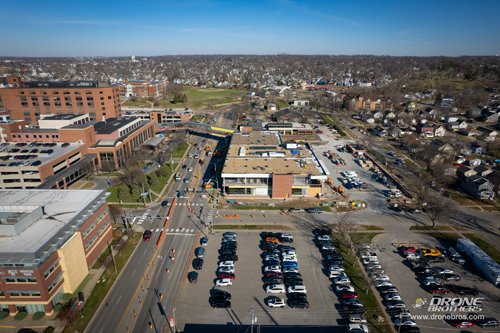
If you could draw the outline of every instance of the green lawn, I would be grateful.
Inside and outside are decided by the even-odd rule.
[[[187,97],[187,103],[171,103],[172,97],[168,96],[160,99],[155,107],[166,108],[183,108],[187,107],[196,108],[206,108],[213,107],[218,104],[224,104],[238,102],[242,96],[247,94],[246,90],[229,89],[209,88],[189,87],[182,93],[185,93]],[[127,107],[151,107],[151,103],[144,99],[140,98],[134,101],[129,100],[122,103],[122,106]]]
[[[143,201],[140,195],[142,193],[143,187],[141,186],[135,186],[131,189],[126,185],[122,183],[113,186],[107,189],[110,194],[107,199],[108,202],[120,202],[120,199],[124,202],[133,203],[140,203]],[[161,169],[166,170],[167,174],[163,177],[159,177],[155,172],[151,173],[146,176],[149,180],[144,184],[145,191],[149,185],[149,188],[157,193],[160,193],[173,171],[176,167],[178,165],[174,163],[171,167],[167,164],[162,165]],[[120,198],[119,198],[118,194],[121,190]],[[154,196],[151,197],[154,199]]]
[[[85,307],[83,309],[83,319],[78,314],[72,326],[67,325],[62,332],[68,333],[77,331],[82,332],[96,311],[98,307],[108,292],[115,281],[117,276],[114,269],[113,264],[106,269],[90,295],[86,297]],[[133,251],[142,237],[140,233],[135,233],[125,244],[115,257],[118,273],[121,271]],[[76,293],[72,296],[76,297]]]
[[[190,121],[197,122],[203,122],[203,121],[206,117],[206,115],[204,114],[197,114],[193,115],[193,116]]]
[[[186,143],[184,142],[180,144],[178,149],[177,150],[173,152],[172,157],[175,158],[182,158],[186,151],[189,147],[190,146]]]

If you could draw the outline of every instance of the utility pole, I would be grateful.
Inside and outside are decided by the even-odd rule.
[[[257,317],[256,319],[255,314],[253,305],[252,305],[250,310],[251,324],[251,333],[253,333],[253,327],[254,323],[258,322],[257,321]]]

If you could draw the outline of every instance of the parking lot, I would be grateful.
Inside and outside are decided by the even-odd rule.
[[[231,323],[236,325],[243,324],[250,324],[250,315],[252,306],[259,325],[328,325],[337,326],[340,316],[334,305],[338,302],[336,296],[330,289],[331,283],[322,271],[321,256],[313,241],[313,235],[302,235],[297,232],[291,232],[295,239],[293,245],[297,250],[299,269],[307,289],[307,296],[310,308],[306,309],[291,308],[287,306],[283,308],[270,308],[266,306],[264,300],[271,295],[275,295],[286,299],[284,294],[267,294],[263,288],[262,276],[262,263],[259,232],[247,231],[238,231],[237,239],[238,243],[237,254],[239,258],[235,265],[235,279],[232,286],[217,288],[230,292],[232,296],[231,301],[232,305],[230,309],[218,308],[212,308],[209,303],[210,291],[214,286],[215,275],[218,259],[218,250],[221,244],[222,232],[218,232],[210,236],[208,245],[206,249],[203,269],[199,271],[197,284],[190,284],[184,277],[176,302],[177,328],[182,329],[186,323],[224,324]]]
[[[397,287],[402,298],[410,312],[414,315],[449,314],[467,314],[467,312],[430,312],[428,308],[430,300],[433,296],[422,288],[416,275],[404,262],[404,258],[398,253],[397,249],[394,245],[394,238],[389,234],[382,234],[374,239],[372,248],[377,254],[382,268],[389,277],[392,284]],[[476,274],[471,271],[469,265],[461,266],[453,262],[446,258],[444,263],[431,264],[431,267],[441,267],[450,269],[461,277],[460,281],[451,281],[442,283],[476,288],[479,292],[478,297],[484,297],[482,303],[484,307],[480,314],[486,317],[490,316],[497,317],[500,312],[500,303],[498,302],[500,294],[497,288],[489,282],[484,280]],[[415,321],[422,332],[434,332],[438,330],[442,330],[461,331],[457,328],[454,328],[449,324],[439,319],[432,319],[428,320],[416,319]],[[420,244],[423,246],[443,246],[433,237],[423,234],[413,233],[404,241],[409,244]],[[499,328],[485,328],[473,327],[467,329],[475,332],[488,331],[494,331],[499,332]],[[435,297],[462,297],[451,293],[444,295],[435,295]],[[426,303],[421,307],[417,304],[420,299]],[[464,296],[469,298],[474,296]]]

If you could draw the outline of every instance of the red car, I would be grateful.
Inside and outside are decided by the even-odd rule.
[[[267,278],[271,278],[275,277],[276,278],[281,278],[279,279],[283,278],[283,277],[282,273],[276,272],[268,272],[264,274],[264,277]]]
[[[232,280],[235,279],[235,274],[227,273],[218,273],[217,276],[218,279],[222,279],[227,278]]]
[[[150,230],[145,230],[143,234],[143,241],[149,241],[152,236],[152,231]]]
[[[472,322],[466,321],[467,320],[463,320],[457,319],[459,320],[453,320],[449,321],[450,325],[451,325],[458,328],[469,328],[474,326],[476,325]]]
[[[427,291],[433,294],[446,294],[451,292],[450,290],[444,287],[440,286],[429,286],[431,287],[427,288]]]
[[[417,252],[417,248],[413,247],[411,247],[401,246],[400,248],[399,246],[399,250],[402,254],[406,255],[408,253],[415,253]]]
[[[352,292],[343,292],[340,294],[340,298],[343,299],[357,299],[359,297],[356,293]]]

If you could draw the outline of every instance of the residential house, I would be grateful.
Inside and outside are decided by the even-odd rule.
[[[381,120],[383,117],[383,113],[379,111],[375,112],[372,116],[375,120]]]
[[[445,136],[446,132],[446,129],[441,125],[442,126],[438,126],[434,128],[434,136],[437,137],[441,137]]]
[[[388,111],[387,113],[386,111],[385,118],[386,119],[391,120],[395,118],[396,116],[396,114],[392,111]]]
[[[479,134],[476,130],[472,129],[462,129],[464,130],[459,130],[458,133],[460,134],[468,137],[475,136],[479,135]]]
[[[458,115],[448,115],[444,116],[443,120],[445,123],[449,123],[458,122],[459,118]]]
[[[466,166],[459,166],[456,171],[457,176],[460,178],[466,177],[470,177],[477,174],[477,172],[471,168]]]
[[[494,197],[493,184],[487,179],[481,176],[477,175],[473,175],[473,176],[462,178],[460,183],[463,189],[467,191],[471,195],[479,199],[491,199]]]
[[[436,137],[441,137],[445,136],[446,131],[444,127],[440,125],[441,126],[437,126],[433,124],[424,123],[417,126],[417,133],[421,136],[429,138]]]
[[[487,147],[481,146],[472,146],[471,149],[471,153],[475,154],[482,155],[487,153]]]
[[[485,176],[493,172],[493,170],[483,165],[480,165],[476,167],[475,166],[473,170],[475,171],[477,175],[485,177],[483,176]]]
[[[495,167],[493,171],[485,176],[485,178],[493,184],[493,191],[497,194],[499,194],[500,188],[500,172],[499,167]]]
[[[380,137],[383,137],[388,136],[388,131],[383,128],[379,127],[375,128],[374,127],[373,132],[374,134]]]
[[[456,131],[464,129],[466,129],[468,126],[467,122],[463,121],[458,121],[456,122],[451,122],[447,123],[447,128],[450,130]]]
[[[490,128],[480,126],[476,128],[480,133],[480,138],[486,141],[494,141],[499,133]]]
[[[484,111],[484,109],[481,115],[478,120],[490,123],[494,123],[498,122],[500,113],[498,112],[488,110]]]

